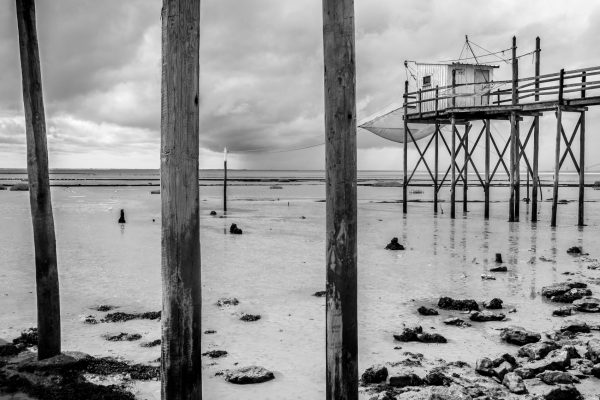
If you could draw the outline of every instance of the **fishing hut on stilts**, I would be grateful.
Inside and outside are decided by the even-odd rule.
[[[531,221],[537,222],[541,181],[539,177],[540,135],[540,119],[547,113],[554,114],[556,121],[555,130],[544,135],[552,137],[555,144],[552,207],[550,225],[554,228],[557,224],[558,200],[560,172],[566,159],[570,158],[578,175],[578,226],[584,226],[585,152],[585,123],[588,107],[600,105],[600,66],[560,71],[540,75],[540,39],[536,37],[535,50],[517,56],[517,39],[513,37],[511,47],[495,53],[486,50],[487,54],[511,65],[511,80],[494,80],[493,74],[496,66],[480,60],[473,50],[474,43],[467,37],[464,48],[471,52],[472,56],[437,64],[427,63],[405,62],[405,66],[416,83],[416,89],[410,92],[408,78],[405,83],[402,106],[360,125],[374,134],[403,143],[403,212],[408,213],[408,186],[433,186],[433,212],[438,213],[439,193],[444,186],[450,189],[450,218],[456,218],[456,187],[463,186],[462,209],[467,212],[469,186],[482,187],[484,194],[484,219],[490,216],[490,186],[509,185],[508,222],[520,221],[520,201],[531,202]],[[532,54],[534,61],[534,76],[519,76],[519,58]],[[505,141],[492,131],[493,123],[510,129],[510,134]],[[567,113],[576,115],[576,122],[569,135],[562,118]],[[414,175],[420,165],[425,167],[428,182],[413,182]],[[521,166],[526,168],[527,196],[521,200]],[[410,168],[408,164],[408,147],[413,145],[418,154],[417,162]],[[474,155],[483,147],[484,166],[475,162]],[[440,166],[441,154],[449,158],[449,166]],[[498,54],[510,51],[510,59],[504,59]],[[472,130],[475,121],[481,121],[481,129]],[[500,183],[497,175],[506,173],[506,180]],[[468,179],[471,168],[475,179],[472,184]],[[425,156],[433,151],[433,164]],[[579,138],[578,151],[574,151],[574,142]],[[529,197],[529,181],[532,181],[532,191]]]

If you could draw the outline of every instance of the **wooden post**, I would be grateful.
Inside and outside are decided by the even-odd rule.
[[[466,213],[468,210],[467,206],[468,196],[468,167],[469,157],[468,134],[469,132],[468,125],[465,125],[464,139],[463,144],[464,149],[465,153],[464,153],[463,182],[463,213]]]
[[[161,391],[163,400],[202,399],[201,364],[201,280],[199,207],[199,57],[200,0],[163,0],[162,17],[162,66],[161,163],[162,243],[162,289],[163,293],[162,322]]]
[[[557,129],[555,147],[555,166],[554,171],[553,194],[552,204],[551,225],[552,227],[556,227],[557,213],[558,191],[560,163],[560,143],[561,139],[562,117],[562,109],[560,105],[558,105],[556,113],[557,125]],[[561,77],[563,72],[561,71]]]
[[[491,131],[490,120],[488,119],[484,121],[486,125],[485,138],[485,188],[484,211],[484,218],[489,220],[489,213],[490,191],[490,139]]]
[[[515,160],[516,156],[515,152],[516,130],[516,121],[517,117],[515,112],[511,112],[510,119],[511,130],[510,141],[510,172],[509,176],[510,184],[509,217],[509,222],[515,222],[515,213],[514,215],[515,207],[515,192],[514,188],[515,182]]]
[[[585,111],[580,112],[580,145],[579,149],[580,153],[579,174],[579,187],[578,210],[578,226],[584,226],[584,201],[585,179]]]
[[[29,195],[33,227],[36,273],[37,314],[38,336],[38,359],[45,359],[61,353],[61,335],[59,289],[55,235],[49,178],[45,115],[42,88],[42,82],[36,25],[35,0],[16,0],[20,56],[26,126],[27,156]]]
[[[517,223],[520,219],[520,204],[521,200],[520,193],[520,162],[521,158],[520,125],[518,113],[515,119],[516,132],[515,133],[515,200],[514,205],[515,209],[514,212],[515,216],[515,220]]]
[[[408,154],[408,117],[407,119],[408,109],[407,103],[408,101],[408,88],[409,82],[405,80],[404,103],[404,124],[403,147],[403,213],[406,214],[407,212],[408,175],[408,162],[407,158]]]
[[[418,108],[419,118],[423,117],[422,116],[422,89],[419,89],[418,92]]]
[[[456,123],[454,114],[452,114],[451,119],[451,166],[451,219],[455,219],[455,213],[456,175],[456,136],[455,131],[456,127]]]
[[[454,108],[456,105],[456,95],[455,91],[456,81],[456,70],[454,69],[452,69],[452,107]]]
[[[520,149],[519,126],[518,116],[514,111],[511,120],[511,177],[511,196],[512,220],[509,216],[509,221],[519,221],[520,189]],[[517,46],[516,43],[516,37],[513,35],[512,44],[512,105],[517,105],[519,101],[518,98],[518,59],[516,55]]]
[[[440,128],[439,124],[435,123],[434,152],[434,194],[433,192],[434,198],[434,213],[437,214],[438,212],[438,191],[439,171],[438,173],[439,167],[439,137],[440,131],[439,133]],[[437,105],[437,100],[436,103]]]
[[[357,254],[356,127],[355,56],[354,0],[323,0],[324,63],[326,155],[326,265],[327,286],[326,313],[326,400],[358,400],[358,343],[357,320]]]
[[[225,146],[224,151],[224,171],[223,192],[223,212],[227,214],[227,172],[228,174],[227,165],[227,149]]]
[[[537,222],[538,206],[538,198],[539,176],[538,172],[539,154],[539,123],[540,119],[538,115],[534,117],[533,147],[533,170],[532,205],[532,209],[531,222]],[[538,36],[536,39],[535,62],[535,93],[534,100],[539,102],[539,85],[540,65],[540,56],[541,54],[540,39]]]

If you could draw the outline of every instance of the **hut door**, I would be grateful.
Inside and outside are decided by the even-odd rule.
[[[489,71],[487,70],[475,69],[474,79],[475,87],[475,92],[474,105],[477,106],[488,105],[489,99],[488,92],[490,87],[489,82]]]

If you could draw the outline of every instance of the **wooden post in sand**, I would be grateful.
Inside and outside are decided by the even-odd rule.
[[[223,192],[223,209],[224,215],[227,211],[227,160],[227,149],[225,146],[224,151],[224,171]]]
[[[358,400],[357,277],[357,245],[356,134],[355,54],[354,0],[323,0],[324,87],[325,91],[326,179],[326,277],[327,281],[326,316],[326,400]]]
[[[407,204],[408,200],[407,197],[408,189],[407,191],[408,183],[408,159],[407,161],[408,153],[408,120],[407,116],[408,112],[408,108],[407,104],[408,100],[408,90],[409,84],[408,80],[405,81],[404,100],[404,118],[403,125],[404,129],[403,138],[403,213],[406,214],[407,212]]]
[[[585,111],[580,111],[580,141],[579,150],[580,154],[579,173],[579,185],[578,208],[578,226],[584,226],[584,202],[585,180]],[[586,98],[585,82],[586,84],[586,73],[585,70],[582,74],[582,84],[581,97]]]
[[[517,112],[511,112],[511,154],[510,185],[511,189],[510,194],[509,222],[519,221],[520,189],[520,151],[519,124]],[[512,41],[512,105],[518,105],[518,59],[516,55],[516,37],[513,36]]]
[[[484,209],[484,219],[489,219],[490,191],[490,140],[491,132],[490,119],[484,120],[485,126],[485,176]]]
[[[554,182],[553,183],[553,193],[551,217],[551,227],[556,227],[557,221],[557,214],[558,192],[559,184],[560,162],[560,152],[562,125],[562,109],[563,101],[564,79],[565,70],[561,68],[559,79],[559,83],[558,104],[556,112],[557,125],[556,128],[555,157]]]
[[[200,0],[163,0],[162,17],[162,88],[161,139],[162,268],[162,286],[163,296],[162,319],[161,393],[163,400],[196,400],[202,398],[201,368],[201,286],[199,216],[199,187],[198,183],[199,155],[199,54]]]
[[[456,123],[454,113],[451,116],[451,165],[451,183],[450,192],[451,198],[450,202],[451,212],[451,219],[455,219],[456,211],[456,207],[455,203],[456,197]]]
[[[538,171],[539,157],[539,116],[535,116],[534,119],[533,146],[533,175],[532,177],[533,183],[531,201],[532,199],[532,209],[531,222],[537,222],[538,206],[538,199],[539,177]],[[539,37],[536,38],[535,63],[535,92],[534,101],[539,101],[539,94],[538,90],[540,85],[539,81],[540,69],[540,56],[541,50]]]
[[[37,36],[34,0],[16,0],[17,17],[26,127],[28,176],[30,192],[30,203],[33,226],[36,272],[37,318],[38,330],[38,356],[40,360],[60,354],[61,344],[60,307],[55,235],[49,178],[45,115],[42,88],[41,70]]]

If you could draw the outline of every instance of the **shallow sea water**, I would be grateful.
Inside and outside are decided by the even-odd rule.
[[[549,227],[550,202],[541,202],[540,223],[530,224],[527,206],[521,203],[521,223],[507,223],[507,202],[492,202],[492,219],[483,221],[483,203],[469,203],[469,212],[463,215],[462,204],[457,204],[457,220],[449,219],[449,203],[441,203],[445,214],[433,215],[431,202],[410,203],[408,215],[403,217],[401,203],[387,203],[401,196],[401,188],[358,187],[359,249],[359,371],[373,364],[399,360],[403,351],[421,352],[427,357],[472,362],[479,357],[517,348],[500,342],[498,328],[514,324],[541,332],[560,325],[562,320],[550,316],[555,306],[540,298],[540,287],[570,278],[589,282],[593,293],[600,294],[600,271],[587,270],[588,261],[567,255],[566,248],[579,244],[594,257],[600,257],[600,191],[586,190],[586,228],[576,228],[577,202],[559,205],[559,228]],[[320,399],[325,397],[325,300],[311,295],[325,287],[324,249],[325,187],[322,183],[281,183],[283,190],[269,189],[269,184],[237,185],[229,188],[229,212],[226,218],[208,216],[211,209],[221,214],[221,186],[200,186],[203,307],[203,330],[212,329],[218,333],[203,336],[203,350],[222,349],[229,353],[224,359],[204,359],[203,382],[205,398],[226,400],[265,399]],[[112,356],[136,362],[150,362],[160,356],[160,348],[141,348],[138,343],[161,338],[159,321],[130,321],[126,323],[87,325],[81,321],[85,315],[104,316],[90,308],[101,303],[119,306],[119,311],[138,312],[160,310],[160,195],[150,195],[150,187],[57,187],[52,189],[58,246],[64,349],[82,351],[97,356]],[[27,192],[0,191],[0,327],[0,338],[11,339],[26,327],[35,326],[35,289],[32,235]],[[516,308],[518,312],[507,314],[509,321],[477,324],[467,329],[444,326],[441,321],[456,312],[441,312],[439,317],[421,317],[416,311],[419,305],[434,306],[441,295],[482,301],[497,297],[504,299],[505,309]],[[229,384],[214,373],[236,366],[260,365],[274,371],[277,379],[260,385],[238,386]],[[392,335],[405,323],[416,322],[449,338],[448,344],[395,343]],[[496,275],[496,281],[481,280],[500,251],[510,272]],[[160,399],[159,382],[149,382],[134,387],[139,399]],[[138,342],[106,342],[101,335],[120,332],[139,333],[144,337]],[[402,252],[390,252],[383,249],[394,235],[408,248]],[[214,304],[221,297],[236,297],[241,301],[238,307],[220,308]],[[261,314],[262,318],[255,322],[239,321],[241,313]],[[576,199],[577,189],[561,188],[561,199]],[[235,223],[245,231],[241,236],[227,234],[230,223]],[[506,199],[505,188],[492,188],[492,199]],[[413,199],[430,200],[431,190],[425,187],[423,194],[410,194]],[[586,381],[587,391],[600,391],[600,380]],[[127,222],[123,227],[116,223],[120,209],[125,209]],[[481,200],[481,189],[469,189],[470,199]],[[577,317],[600,323],[599,315],[584,315]],[[551,196],[549,188],[544,188],[544,199]]]

